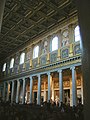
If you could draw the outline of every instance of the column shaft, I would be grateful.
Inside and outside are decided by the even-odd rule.
[[[9,82],[7,82],[7,98],[6,98],[8,102],[9,100]]]
[[[20,102],[19,101],[19,94],[20,82],[21,81],[17,80],[17,90],[16,99],[16,103]]]
[[[62,70],[59,70],[59,95],[60,105],[61,103],[62,101],[63,103],[63,85],[62,74]]]
[[[14,81],[12,81],[12,88],[11,99],[11,103],[13,103],[14,95]]]
[[[41,82],[40,75],[38,75],[38,89],[37,100],[37,104],[40,105],[41,101]]]
[[[71,69],[72,71],[72,105],[74,106],[75,105],[76,107],[77,103],[77,93],[76,80],[76,73],[74,65]]]
[[[23,81],[23,91],[22,100],[22,104],[26,103],[25,102],[25,87],[26,89],[25,82],[25,78]]]
[[[33,86],[32,87],[33,83],[32,85],[33,80],[32,82],[32,76],[30,76],[30,103],[32,103],[32,88]]]

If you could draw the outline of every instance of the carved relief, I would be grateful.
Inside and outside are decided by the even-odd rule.
[[[68,30],[64,30],[64,32],[62,34],[62,46],[65,46],[69,44],[69,34]]]

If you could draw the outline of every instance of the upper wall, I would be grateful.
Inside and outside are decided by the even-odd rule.
[[[70,59],[68,58],[73,57],[79,55],[80,55],[81,51],[80,50],[80,44],[79,42],[75,42],[74,32],[75,28],[78,24],[78,22],[77,17],[73,17],[75,18],[70,19],[67,21],[57,26],[47,33],[35,39],[34,39],[26,44],[21,48],[13,53],[14,54],[9,55],[6,59],[2,61],[1,66],[1,76],[2,78],[6,76],[6,77],[11,76],[15,74],[18,74],[27,71],[32,70],[37,67],[37,68],[40,67],[50,64],[56,63],[56,62],[65,60],[66,59]],[[54,51],[52,51],[52,40],[56,35],[58,38],[58,49]],[[36,45],[40,46],[39,47],[39,56],[37,58],[33,59],[33,51]],[[20,64],[20,57],[22,53],[25,53],[25,57],[24,62],[23,64]],[[14,59],[14,67],[12,68],[10,68],[10,62],[13,57]],[[2,73],[3,65],[5,62],[6,64],[6,70],[3,72]]]

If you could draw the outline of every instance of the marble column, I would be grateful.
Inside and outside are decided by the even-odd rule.
[[[60,102],[59,104],[60,106],[62,101],[63,103],[63,83],[62,74],[62,70],[57,71],[59,72],[59,102]]]
[[[7,82],[7,96],[6,101],[9,101],[9,82]]]
[[[22,104],[26,103],[25,102],[25,96],[26,84],[25,77],[23,80],[23,87],[22,100]]]
[[[11,98],[11,103],[13,103],[14,95],[14,81],[12,81],[12,87]]]
[[[76,106],[77,104],[77,92],[76,79],[76,74],[75,67],[73,66],[71,67],[72,75],[72,106]]]
[[[21,81],[17,80],[17,90],[16,99],[16,103],[19,103],[19,92],[20,86],[20,82]]]
[[[40,105],[41,101],[41,82],[40,73],[38,76],[38,89],[37,100],[37,104]]]
[[[3,101],[5,101],[5,96],[6,92],[5,94],[6,90],[6,83],[4,81],[3,92]]]
[[[32,103],[32,90],[33,86],[32,82],[33,82],[32,76],[30,76],[30,103]]]
[[[50,90],[51,92],[50,87],[50,75],[51,77],[50,72],[47,73],[48,77],[48,101],[50,101],[51,97],[50,99],[51,95],[50,97],[51,93]]]

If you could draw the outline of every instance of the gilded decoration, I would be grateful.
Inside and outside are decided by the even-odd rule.
[[[70,87],[70,81],[69,80],[67,81],[63,81],[63,86],[66,87]]]
[[[54,82],[54,88],[59,88],[59,82]]]
[[[41,90],[44,90],[44,84],[41,85]]]
[[[62,34],[62,46],[65,46],[69,44],[69,33],[67,28],[65,31],[64,29],[64,32]]]
[[[79,79],[77,79],[77,86],[81,86],[81,80]]]
[[[38,88],[37,84],[36,86],[35,84],[33,87],[33,90],[37,90]]]
[[[45,88],[48,89],[48,84],[47,82]]]

